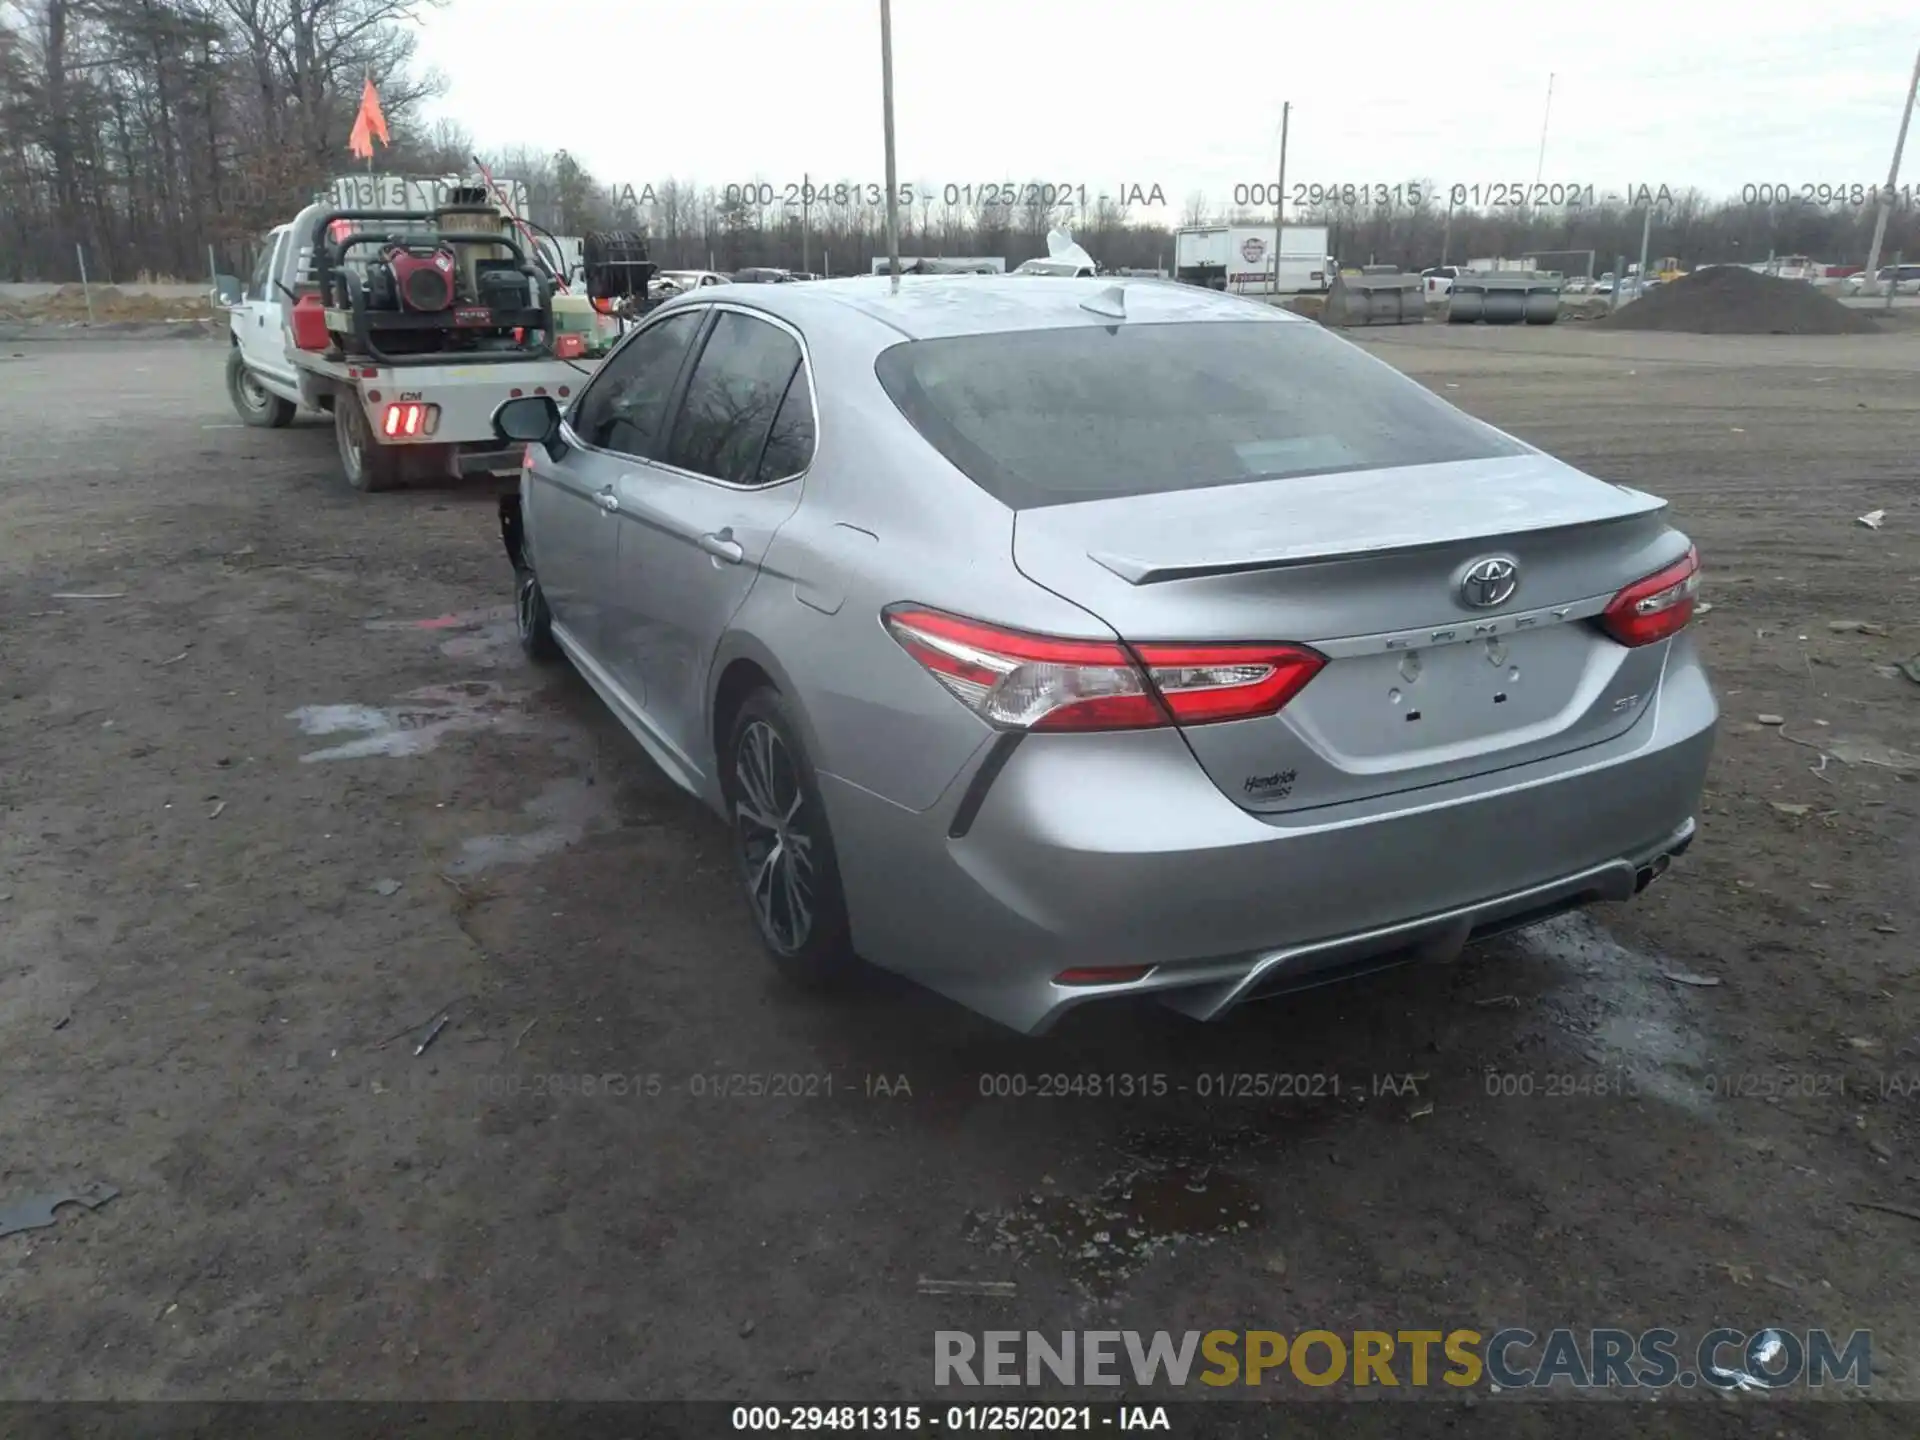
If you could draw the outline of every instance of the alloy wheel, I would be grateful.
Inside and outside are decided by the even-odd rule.
[[[814,927],[814,838],[808,828],[805,801],[794,756],[775,727],[756,719],[742,730],[735,752],[736,827],[750,899],[757,920],[770,944],[783,953],[792,954],[805,947]]]
[[[539,591],[536,578],[530,571],[521,576],[517,594],[517,619],[519,635],[523,640],[532,637],[536,628]]]

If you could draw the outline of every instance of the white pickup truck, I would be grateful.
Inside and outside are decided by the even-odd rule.
[[[236,411],[248,426],[284,428],[301,409],[332,415],[344,478],[356,490],[379,492],[414,478],[518,473],[523,446],[504,450],[491,429],[492,412],[506,399],[547,394],[562,405],[598,366],[580,342],[557,345],[552,272],[515,239],[507,216],[481,194],[457,193],[447,210],[434,213],[344,209],[335,198],[319,201],[267,235],[258,263],[231,315],[226,384]]]

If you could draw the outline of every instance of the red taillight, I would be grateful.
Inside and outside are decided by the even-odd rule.
[[[1180,724],[1196,724],[1272,715],[1289,702],[1325,664],[1324,656],[1300,646],[1263,644],[1181,645],[1139,644],[1134,649],[1147,668],[1153,685]]]
[[[1697,549],[1691,547],[1683,559],[1620,590],[1598,619],[1605,632],[1624,646],[1636,647],[1667,639],[1687,626],[1694,611],[1700,579]]]
[[[1273,714],[1291,700],[1325,662],[1321,655],[1299,646],[1267,644],[1143,644],[1074,640],[1028,634],[915,607],[893,607],[883,617],[890,634],[952,694],[988,722],[1002,728],[1053,731],[1112,731],[1236,720]]]
[[[390,405],[386,408],[382,424],[383,433],[389,437],[416,437],[431,434],[436,418],[436,407],[416,402],[403,402]]]

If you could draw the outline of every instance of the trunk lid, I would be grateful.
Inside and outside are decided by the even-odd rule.
[[[1195,757],[1234,802],[1259,813],[1302,810],[1421,787],[1565,753],[1615,737],[1648,712],[1667,647],[1622,648],[1590,623],[1620,588],[1678,558],[1686,547],[1663,517],[1665,501],[1588,476],[1541,453],[1513,457],[1318,475],[1021,510],[1015,524],[1014,559],[1025,575],[1095,614],[1128,641],[1289,641],[1318,648],[1329,662],[1278,716],[1182,727]],[[1471,606],[1462,591],[1466,572],[1485,558],[1512,561],[1519,585],[1502,604]]]

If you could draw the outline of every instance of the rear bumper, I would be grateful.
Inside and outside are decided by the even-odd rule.
[[[302,401],[311,408],[321,408],[321,399],[345,391],[366,411],[370,425],[377,429],[380,414],[388,403],[415,400],[438,407],[439,413],[432,433],[412,438],[396,437],[387,443],[423,445],[451,444],[493,447],[499,445],[492,428],[492,413],[505,401],[516,396],[544,394],[554,398],[562,408],[590,381],[600,363],[599,359],[502,361],[471,357],[463,363],[381,368],[363,360],[345,361],[308,360],[302,375]],[[375,368],[376,375],[353,374]],[[377,403],[368,399],[373,393],[382,397]]]
[[[1369,968],[1413,948],[1437,951],[1592,900],[1628,898],[1691,841],[1718,710],[1690,642],[1674,644],[1658,699],[1632,732],[1571,755],[1404,795],[1279,817],[1256,817],[1226,799],[1172,732],[1022,738],[980,799],[971,767],[929,811],[911,812],[829,775],[821,775],[859,952],[1015,1028],[1039,1034],[1070,1008],[1108,995],[1153,992],[1182,1012],[1210,1019],[1245,1001]],[[1059,986],[1051,977],[1079,966],[1153,966],[1144,978],[1119,986]]]

